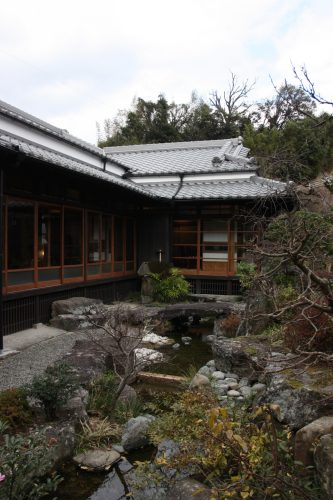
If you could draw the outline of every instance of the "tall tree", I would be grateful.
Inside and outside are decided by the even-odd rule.
[[[210,99],[210,103],[221,130],[224,138],[233,137],[241,134],[245,123],[248,121],[247,118],[249,110],[251,106],[247,100],[249,95],[255,84],[255,82],[251,83],[247,80],[240,82],[235,74],[231,72],[231,78],[229,84],[229,88],[221,94],[216,90],[211,93]]]
[[[267,99],[261,103],[257,103],[257,109],[251,118],[262,127],[267,127],[270,129],[281,129],[286,124],[291,121],[313,116],[316,106],[313,100],[301,87],[297,87],[285,81],[283,85],[278,88],[274,86],[276,92],[272,99]]]

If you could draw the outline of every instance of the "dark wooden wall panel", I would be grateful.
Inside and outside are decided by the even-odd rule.
[[[160,248],[163,252],[162,257],[162,261],[170,261],[170,216],[168,215],[159,214],[155,215],[150,213],[150,214],[139,218],[137,223],[138,231],[138,266],[145,261],[158,261],[158,251]]]

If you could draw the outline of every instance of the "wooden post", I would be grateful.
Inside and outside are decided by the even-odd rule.
[[[4,169],[0,168],[0,354],[3,349],[3,292],[3,170]]]

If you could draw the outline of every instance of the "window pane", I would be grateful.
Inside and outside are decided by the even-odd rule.
[[[225,243],[228,242],[228,222],[224,220],[209,220],[203,221],[203,242],[221,242]]]
[[[87,274],[89,275],[93,275],[100,274],[100,264],[92,264],[94,265],[89,265],[87,268]]]
[[[191,219],[189,220],[175,220],[173,226],[173,247],[172,256],[173,264],[177,267],[185,269],[197,269],[197,229],[198,225],[196,219]]]
[[[60,270],[59,268],[56,268],[52,269],[42,269],[38,271],[38,281],[61,280],[60,279]]]
[[[33,203],[28,201],[14,200],[8,199],[8,269],[15,269],[32,268],[34,265],[34,208]]]
[[[115,219],[115,229],[114,233],[115,241],[114,246],[115,244],[115,261],[122,261],[123,259],[123,221],[121,218],[117,217]]]
[[[74,268],[69,267],[64,269],[64,277],[65,279],[82,277],[83,273],[83,267],[72,267]]]
[[[73,265],[82,263],[82,212],[80,211],[65,209],[64,218],[64,265]]]
[[[60,246],[61,236],[60,232],[61,224],[61,212],[59,208],[45,207],[39,207],[38,224],[38,263],[39,267],[60,266]]]
[[[17,272],[9,272],[8,275],[8,285],[10,286],[26,284],[33,283],[34,281],[34,272],[32,271],[21,271]]]
[[[101,247],[101,260],[105,262],[111,262],[112,252],[112,216],[102,216],[102,224]]]
[[[97,214],[88,213],[88,262],[91,263],[100,261],[100,216]]]
[[[126,226],[126,260],[129,261],[133,261],[134,259],[134,221],[131,219],[127,219]]]

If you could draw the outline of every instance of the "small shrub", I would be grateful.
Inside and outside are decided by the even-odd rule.
[[[285,285],[279,285],[276,292],[276,297],[278,305],[281,307],[288,303],[289,302],[291,302],[297,298],[298,293],[296,289],[291,285],[293,284],[289,284]]]
[[[173,405],[179,398],[179,392],[161,392],[159,391],[155,394],[154,394],[151,400],[145,402],[143,406],[145,412],[155,415],[162,415],[166,412],[170,411],[170,409]]]
[[[90,390],[88,408],[92,412],[97,412],[106,417],[110,416],[113,406],[114,398],[114,394],[117,387],[117,380],[115,374],[112,372],[106,372],[94,380],[93,384],[91,385]]]
[[[185,298],[188,295],[190,286],[184,277],[177,268],[171,268],[167,274],[159,273],[150,273],[150,277],[152,278],[153,282],[153,288],[154,298],[158,301],[168,303],[173,303]]]
[[[67,403],[67,402],[74,394],[78,387],[77,376],[71,367],[65,363],[59,363],[46,369],[45,373],[34,377],[31,384],[26,389],[29,396],[39,401],[43,406],[47,418],[51,420],[55,418],[57,410]]]
[[[138,416],[142,411],[142,406],[141,401],[137,399],[127,401],[119,399],[115,404],[114,397],[118,386],[117,377],[113,372],[110,371],[103,374],[95,380],[91,386],[88,407],[89,413],[96,413],[102,416],[113,419],[120,424],[124,423],[130,418]]]
[[[21,389],[12,388],[0,393],[0,419],[7,424],[9,429],[13,431],[16,431],[24,428],[32,422],[32,412],[29,406],[25,392]]]
[[[265,328],[260,334],[260,336],[267,337],[268,337],[271,342],[274,343],[282,343],[283,339],[284,339],[283,326],[279,323],[273,323]]]
[[[52,461],[47,442],[44,434],[38,434],[27,436],[18,434],[14,436],[7,434],[3,436],[3,440],[0,450],[0,473],[5,476],[0,485],[0,500],[25,500],[29,499],[34,500],[44,497],[56,491],[58,485],[62,479],[56,474],[45,477],[52,466]]]
[[[142,414],[143,410],[143,404],[139,398],[134,398],[136,399],[121,401],[123,400],[118,400],[115,407],[114,416],[115,420],[120,424],[125,424],[130,418],[134,418]]]
[[[222,326],[224,335],[227,337],[235,337],[239,326],[241,321],[240,317],[236,314],[234,313],[230,313],[222,322]]]
[[[212,498],[289,498],[302,500],[306,498],[316,499],[317,490],[314,481],[299,474],[299,469],[293,460],[291,433],[287,428],[278,429],[275,424],[270,409],[262,406],[253,415],[244,407],[235,406],[227,408],[218,407],[212,395],[202,392],[184,392],[168,411],[158,416],[151,425],[149,431],[152,442],[156,444],[167,438],[171,438],[179,445],[179,453],[172,456],[162,456],[155,460],[156,465],[178,470],[190,470],[193,475],[197,473],[205,477],[212,488]]]
[[[238,263],[237,268],[237,274],[239,278],[242,289],[245,290],[249,289],[252,285],[256,275],[256,268],[255,264],[249,262],[243,261],[242,261]]]

